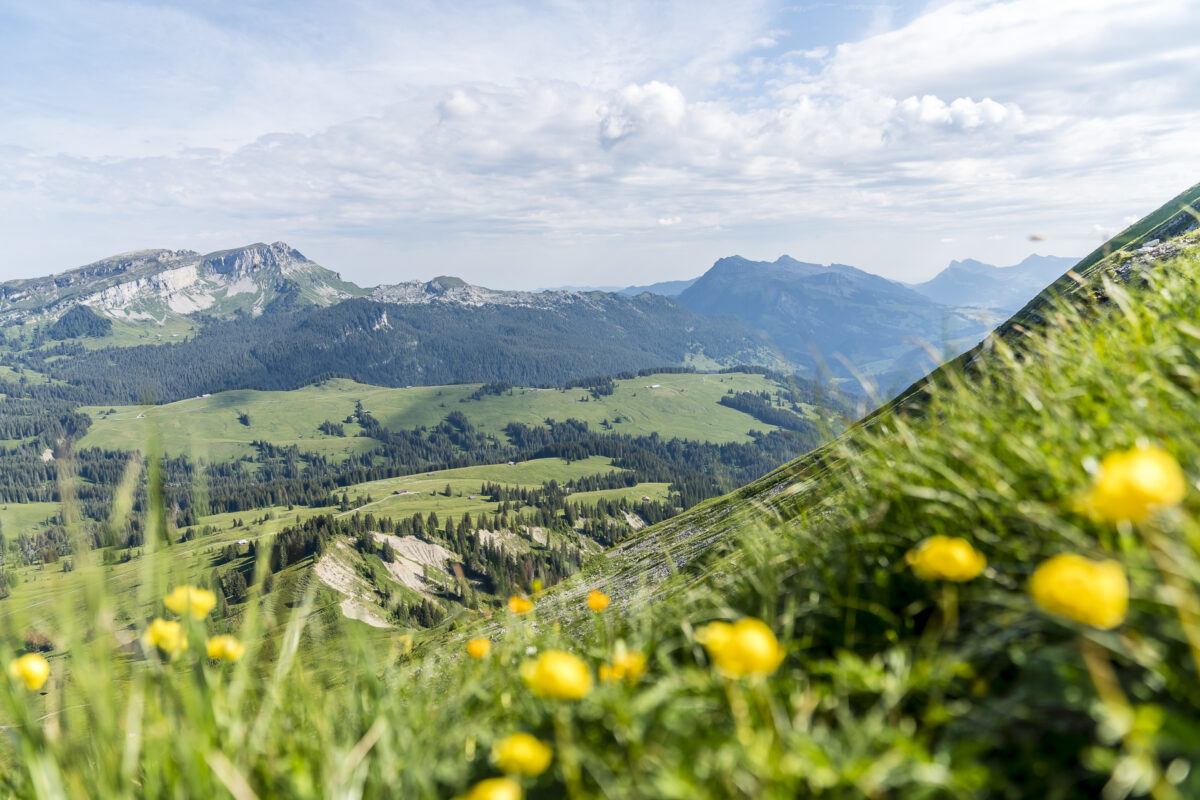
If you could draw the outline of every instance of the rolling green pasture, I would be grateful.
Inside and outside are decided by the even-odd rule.
[[[302,451],[320,452],[333,457],[369,449],[373,443],[355,436],[359,426],[346,423],[346,437],[327,436],[317,428],[326,419],[339,423],[352,413],[358,401],[388,428],[395,430],[436,425],[453,411],[462,411],[477,428],[499,435],[510,421],[540,424],[547,418],[584,420],[600,431],[606,419],[614,432],[723,443],[749,441],[747,431],[772,429],[745,414],[717,403],[726,392],[774,390],[777,385],[760,375],[735,373],[726,375],[668,374],[618,381],[614,394],[596,399],[583,389],[570,390],[517,388],[500,395],[459,402],[477,391],[479,384],[401,388],[378,387],[340,379],[287,392],[237,390],[160,405],[83,408],[95,421],[79,445],[126,449],[144,446],[150,431],[157,429],[163,449],[171,453],[186,452],[213,460],[235,459],[251,453],[253,440],[266,440],[278,445],[296,444]],[[243,412],[249,415],[250,425],[242,425],[237,418]]]
[[[129,347],[150,344],[166,344],[179,342],[192,335],[198,330],[198,326],[190,319],[178,315],[168,314],[161,323],[154,320],[134,320],[112,319],[112,327],[107,335],[100,337],[81,337],[76,340],[89,349],[96,349],[106,347]]]
[[[31,531],[41,527],[45,520],[60,512],[60,504],[52,502],[34,502],[32,503],[8,503],[0,504],[0,529],[6,537],[12,538],[21,532]]]

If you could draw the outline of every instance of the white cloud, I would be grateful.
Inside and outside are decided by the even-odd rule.
[[[948,103],[936,96],[927,94],[919,98],[911,96],[902,101],[899,106],[900,113],[909,120],[926,125],[938,125],[970,130],[984,125],[997,126],[1008,122],[1019,126],[1022,115],[1020,109],[1015,104],[1003,105],[989,98],[977,102],[969,97],[960,97]]]
[[[642,86],[634,85],[624,87],[612,103],[604,108],[599,128],[600,141],[606,146],[610,146],[624,139],[637,134],[670,135],[672,129],[678,128],[686,113],[686,104],[683,96],[678,88],[658,81],[654,81]]]
[[[939,5],[905,26],[856,42],[765,58],[763,39],[788,46],[763,6],[737,6],[741,13],[689,4],[551,5],[532,11],[496,6],[475,23],[433,6],[413,6],[404,26],[380,12],[328,37],[355,44],[323,52],[303,40],[253,53],[256,37],[208,25],[195,34],[246,79],[192,115],[159,78],[136,103],[166,98],[135,125],[101,117],[95,138],[80,138],[79,126],[39,114],[0,121],[0,172],[1,232],[43,272],[73,264],[46,241],[85,241],[90,257],[146,245],[218,247],[255,239],[327,242],[330,266],[353,272],[337,255],[344,251],[379,271],[402,255],[435,251],[466,274],[479,261],[501,259],[512,272],[497,284],[543,284],[530,252],[561,265],[564,247],[583,267],[666,257],[677,273],[696,273],[717,256],[757,249],[859,264],[902,277],[938,257],[940,240],[980,243],[978,257],[998,263],[1020,260],[1027,230],[1054,229],[1065,247],[1090,247],[1096,218],[1113,228],[1131,212],[1146,212],[1200,174],[1200,157],[1192,143],[1200,114],[1200,48],[1187,32],[1200,29],[1200,7],[1166,0],[957,1]],[[178,71],[181,97],[193,103],[222,81],[193,65]],[[172,19],[147,10],[148,21],[125,17],[135,34],[152,32]],[[901,233],[924,244],[902,248],[890,244]],[[864,227],[890,235],[855,236]]]

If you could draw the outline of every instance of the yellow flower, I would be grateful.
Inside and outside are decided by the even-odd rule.
[[[552,649],[544,652],[536,660],[523,663],[521,667],[521,675],[526,685],[538,696],[551,699],[570,700],[581,699],[591,692],[594,683],[588,666],[579,658],[568,652]]]
[[[468,641],[466,647],[468,654],[473,658],[480,659],[486,656],[490,652],[491,646],[491,641],[487,638],[475,638]]]
[[[234,662],[239,660],[243,657],[246,647],[231,635],[218,635],[207,640],[206,644],[207,654],[210,659],[223,660]]]
[[[141,640],[149,647],[154,647],[166,654],[174,656],[187,649],[188,644],[181,625],[178,621],[169,621],[157,618],[150,623]]]
[[[14,680],[23,682],[28,690],[35,691],[41,688],[49,677],[50,669],[49,663],[42,655],[35,653],[29,653],[12,660],[8,667],[9,676]]]
[[[1095,561],[1077,554],[1060,554],[1049,559],[1038,566],[1031,578],[1029,587],[1033,599],[1042,609],[1100,629],[1113,629],[1125,619],[1128,603],[1128,583],[1124,567],[1115,560]]]
[[[490,778],[477,783],[464,795],[455,800],[522,800],[523,794],[520,784],[509,778]]]
[[[191,586],[181,586],[176,588],[164,598],[164,603],[169,610],[178,615],[183,615],[187,613],[197,620],[204,619],[216,604],[216,598],[213,592]]]
[[[926,539],[915,548],[907,553],[906,560],[920,578],[927,580],[940,580],[963,582],[971,580],[979,575],[986,566],[986,558],[964,538],[936,535]]]
[[[1140,522],[1158,509],[1175,505],[1182,501],[1186,488],[1186,480],[1178,462],[1166,451],[1155,446],[1108,454],[1102,461],[1092,486],[1084,500],[1085,509],[1101,519],[1111,522],[1126,520]]]
[[[523,614],[529,611],[533,608],[533,602],[525,598],[514,595],[509,598],[508,605],[510,610],[516,614]]]
[[[588,592],[587,601],[587,605],[592,611],[601,612],[605,610],[610,605],[610,597],[606,594],[598,590],[594,589]]]
[[[784,653],[771,629],[761,620],[754,618],[745,618],[732,624],[721,622],[710,623],[696,632],[697,641],[704,645],[718,671],[729,677],[739,678],[756,675],[765,675],[775,671],[783,660]]]
[[[606,682],[615,682],[626,679],[629,683],[636,683],[645,672],[646,656],[640,652],[627,650],[623,642],[618,641],[614,652],[611,665],[602,665],[599,669],[600,680]]]
[[[537,776],[544,772],[551,762],[553,751],[550,746],[528,733],[516,733],[505,738],[493,745],[492,754],[498,767],[507,774],[512,775]]]

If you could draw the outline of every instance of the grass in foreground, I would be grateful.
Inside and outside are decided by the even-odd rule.
[[[64,612],[57,621],[64,650],[51,654],[48,681],[31,692],[24,674],[1,690],[13,748],[2,778],[16,795],[307,797],[929,797],[1192,797],[1200,795],[1199,637],[1200,471],[1200,326],[1200,271],[1191,255],[1162,267],[1145,288],[1107,287],[1107,306],[1062,307],[1047,331],[1025,337],[1019,353],[996,341],[969,385],[947,374],[930,390],[920,416],[884,415],[726,501],[710,503],[615,552],[609,561],[535,602],[531,610],[380,647],[356,627],[325,624],[302,585],[277,619],[251,612],[235,634],[248,650],[234,663],[206,658],[207,620],[181,619],[190,646],[172,658],[152,648],[116,653],[109,619],[118,600],[94,588],[84,617]],[[1174,485],[1170,465],[1145,482],[1141,468],[1106,456],[1134,451],[1180,467],[1185,482]],[[713,537],[703,555],[659,583],[652,578],[690,541]],[[149,574],[142,585],[151,603],[173,588]],[[12,620],[4,641],[18,643],[20,625]],[[584,594],[594,587],[613,599],[607,604]]]

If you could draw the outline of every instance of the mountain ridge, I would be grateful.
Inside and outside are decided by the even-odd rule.
[[[951,306],[989,308],[1013,312],[1046,286],[1053,282],[1078,262],[1077,258],[1031,254],[1017,264],[1009,266],[997,266],[974,259],[952,260],[948,266],[928,281],[909,285],[913,290],[937,302]]]
[[[0,321],[15,321],[58,313],[75,304],[88,305],[118,319],[163,321],[167,316],[181,316],[201,311],[223,316],[239,311],[257,313],[283,292],[296,292],[311,304],[323,305],[363,294],[362,290],[283,242],[259,243],[203,254],[190,250],[150,249],[130,251],[47,276],[0,283]]]
[[[752,261],[737,255],[721,259],[676,299],[687,308],[702,314],[726,314],[737,318],[752,329],[763,331],[775,341],[784,357],[813,371],[829,369],[842,376],[880,375],[885,383],[909,382],[934,364],[930,358],[921,356],[921,341],[947,348],[969,345],[986,333],[987,325],[948,307],[942,306],[899,283],[844,264],[825,265],[803,262],[785,255],[772,262]]]

